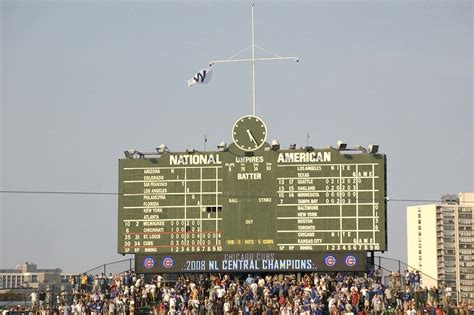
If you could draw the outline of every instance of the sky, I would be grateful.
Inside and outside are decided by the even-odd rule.
[[[4,191],[24,191],[116,193],[118,188],[118,160],[128,148],[150,152],[163,142],[173,151],[182,151],[191,147],[203,150],[205,134],[209,150],[222,141],[231,142],[231,128],[238,117],[252,113],[251,64],[216,64],[210,85],[187,87],[186,81],[211,61],[226,59],[251,46],[251,7],[249,1],[65,1],[1,0],[0,4],[1,44],[0,92],[1,96],[0,268],[12,268],[26,261],[36,263],[39,268],[61,268],[66,272],[81,272],[102,264],[128,258],[117,254],[117,196],[110,194],[85,194],[8,193]],[[273,56],[267,51],[283,56],[297,56],[301,60],[257,63],[257,115],[266,121],[270,139],[278,139],[284,148],[291,143],[306,145],[306,134],[310,135],[309,144],[316,148],[334,145],[340,138],[350,145],[377,143],[387,156],[388,224],[388,250],[385,256],[406,261],[406,207],[440,199],[443,194],[473,191],[473,5],[471,1],[257,1],[255,8],[256,44],[266,50],[257,50],[257,57]],[[251,52],[248,48],[236,58],[250,58]]]

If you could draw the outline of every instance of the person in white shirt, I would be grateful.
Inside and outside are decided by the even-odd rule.
[[[253,292],[255,296],[256,295],[258,287],[258,284],[254,282],[250,284],[250,288],[252,292],[252,294]]]
[[[109,304],[109,314],[111,315],[115,314],[115,304],[112,300]]]
[[[349,303],[347,303],[345,307],[344,315],[353,315],[352,309],[352,305]]]
[[[231,314],[231,305],[229,301],[230,300],[226,300],[224,304],[224,313],[227,314]]]
[[[155,303],[155,299],[156,293],[157,288],[155,284],[151,284],[150,287],[150,291],[151,299],[152,303]]]
[[[216,286],[217,290],[216,289],[217,297],[217,298],[221,298],[222,299],[226,292],[226,291],[223,286],[224,285],[219,285],[221,286]]]
[[[38,297],[37,293],[33,291],[30,295],[31,299],[32,307],[34,309],[36,309],[38,301]]]
[[[169,302],[170,309],[173,308],[175,308],[176,304],[176,299],[174,295],[170,297]]]
[[[161,288],[164,278],[160,275],[158,275],[157,278],[157,287],[160,288]]]
[[[449,306],[451,303],[452,292],[452,288],[448,285],[444,290],[445,307]]]
[[[333,308],[335,307],[335,303],[336,301],[334,297],[332,295],[328,300],[328,308],[330,313],[331,313]]]

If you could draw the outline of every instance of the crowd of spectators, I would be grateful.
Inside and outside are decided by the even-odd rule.
[[[64,315],[102,314],[115,315],[155,314],[166,314],[221,315],[240,314],[244,315],[259,314],[271,315],[275,314],[290,315],[298,314],[311,315],[379,315],[386,314],[409,315],[441,315],[445,314],[474,315],[474,305],[459,303],[454,306],[451,297],[452,292],[447,288],[422,288],[420,275],[416,272],[392,273],[389,283],[383,286],[380,271],[374,271],[367,274],[361,275],[334,273],[275,274],[247,275],[239,278],[225,274],[182,274],[172,281],[167,281],[160,275],[155,275],[149,279],[131,272],[114,275],[83,275],[71,278],[73,293],[63,292],[56,296],[53,303],[47,302],[43,292],[31,294],[32,306],[25,313],[48,315],[54,313]]]

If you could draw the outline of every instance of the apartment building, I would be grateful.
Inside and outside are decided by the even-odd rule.
[[[407,249],[408,265],[423,272],[424,276],[422,286],[425,287],[438,286],[451,287],[454,299],[474,302],[474,192],[464,192],[457,195],[444,195],[440,203],[414,206],[407,207]]]
[[[61,275],[62,271],[60,268],[50,269],[38,269],[36,264],[26,262],[23,264],[17,265],[16,269],[0,269],[0,290],[5,289],[28,288],[38,288],[40,284],[57,284],[61,283]]]

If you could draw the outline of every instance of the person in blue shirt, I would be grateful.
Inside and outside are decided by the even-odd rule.
[[[409,302],[412,298],[412,296],[409,288],[406,288],[404,292],[403,291],[402,299],[404,303],[405,303]]]

